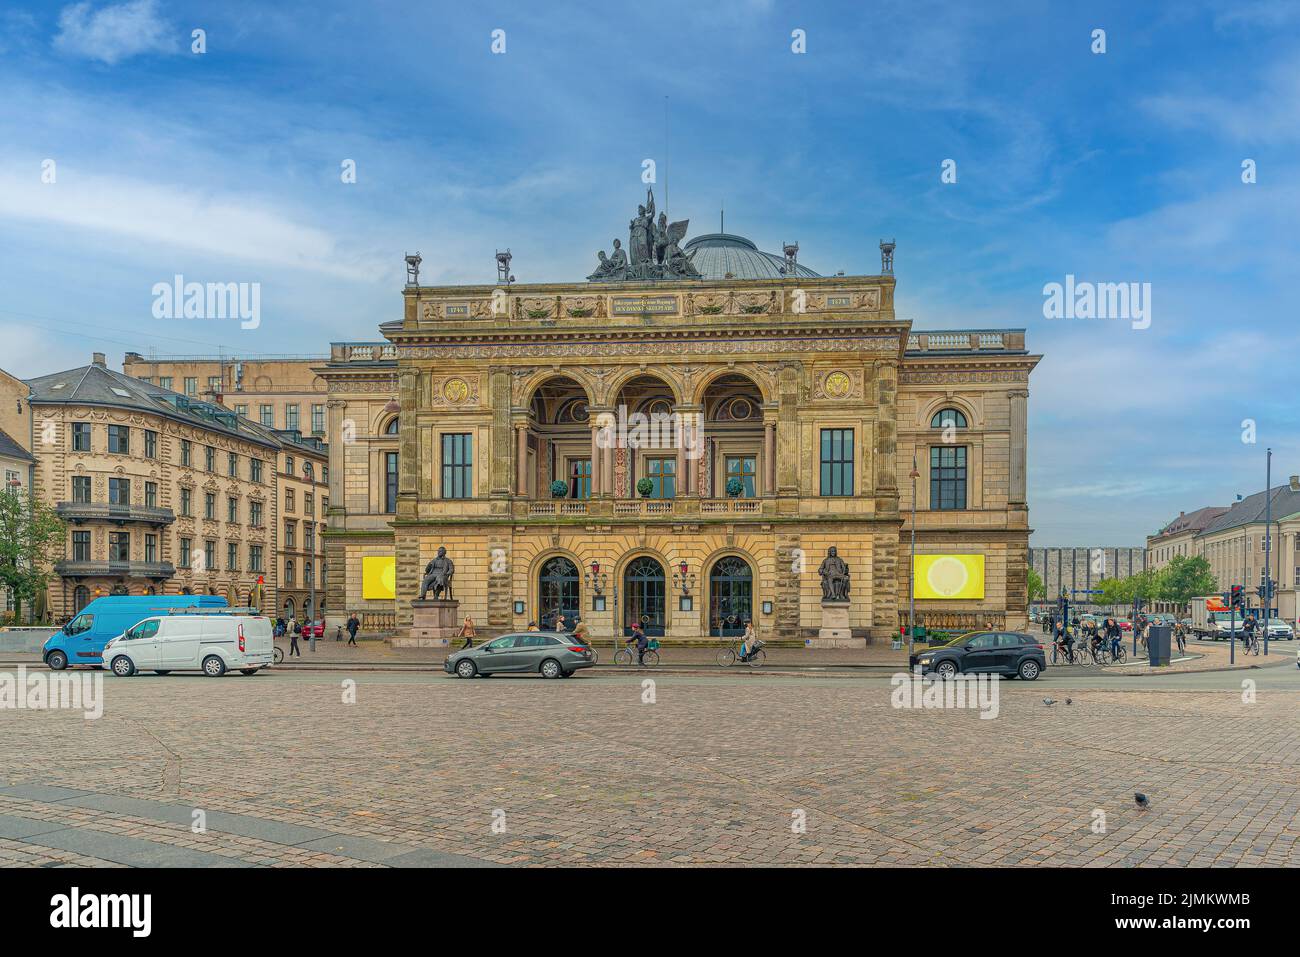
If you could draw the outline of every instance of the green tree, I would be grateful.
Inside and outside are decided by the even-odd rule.
[[[1161,573],[1159,599],[1185,605],[1194,597],[1219,593],[1219,588],[1208,561],[1203,557],[1175,556]]]
[[[20,489],[0,488],[0,587],[7,589],[14,599],[15,618],[20,619],[23,601],[34,603],[43,592],[50,576],[53,561],[62,554],[65,540],[65,525],[51,507],[33,499]]]
[[[1033,568],[1028,570],[1027,584],[1028,582],[1028,600],[1031,602],[1046,598],[1046,590],[1042,578]]]

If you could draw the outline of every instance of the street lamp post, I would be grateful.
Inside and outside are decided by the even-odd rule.
[[[909,616],[908,620],[909,634],[908,652],[910,662],[914,654],[915,622],[915,583],[916,531],[916,482],[919,475],[916,462],[916,455],[914,450],[912,458],[912,465],[910,476],[912,485],[911,494],[911,541],[909,571]]]
[[[1270,606],[1272,589],[1271,583],[1271,452],[1271,447],[1267,449],[1266,470],[1266,511],[1264,544],[1265,548],[1264,574],[1263,585],[1264,593],[1262,602],[1263,612],[1263,650],[1266,657],[1269,653],[1269,632],[1268,625],[1270,618]]]

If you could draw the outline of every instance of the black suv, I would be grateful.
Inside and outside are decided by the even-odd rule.
[[[918,652],[909,663],[913,667],[919,666],[922,673],[934,673],[946,679],[960,673],[993,673],[1033,680],[1047,668],[1044,645],[1033,636],[1023,633],[992,631],[966,633],[944,645]]]

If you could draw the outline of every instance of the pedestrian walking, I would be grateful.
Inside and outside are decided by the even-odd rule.
[[[464,623],[457,636],[465,640],[460,650],[468,649],[473,647],[473,640],[476,636],[476,630],[472,618],[466,616]]]
[[[298,639],[300,632],[300,627],[295,616],[291,616],[287,625],[287,629],[291,644],[289,654],[289,656],[297,655],[301,658],[301,652],[298,643]]]
[[[349,635],[348,644],[352,646],[357,646],[356,637],[357,632],[360,626],[359,617],[355,611],[349,618],[346,625],[346,629]]]

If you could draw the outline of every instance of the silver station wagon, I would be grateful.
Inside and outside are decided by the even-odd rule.
[[[565,632],[539,631],[503,635],[480,646],[453,652],[444,660],[444,670],[463,678],[511,672],[538,673],[547,678],[569,677],[578,669],[591,667],[597,662],[593,649]]]

